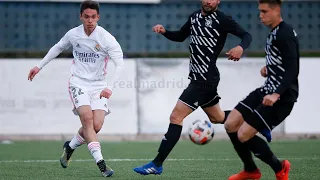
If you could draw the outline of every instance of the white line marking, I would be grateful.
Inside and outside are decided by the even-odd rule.
[[[0,160],[0,163],[48,163],[59,162],[59,160]],[[168,159],[165,161],[240,161],[240,159],[238,158],[226,158],[222,159]],[[106,161],[113,162],[124,162],[143,161],[150,161],[154,159],[105,159]],[[284,157],[282,158],[279,159],[299,160],[320,160],[320,157]],[[88,162],[95,161],[92,159],[78,159],[74,160],[70,160],[73,162]]]

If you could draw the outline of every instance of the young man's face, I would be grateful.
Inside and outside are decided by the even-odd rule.
[[[215,11],[220,2],[220,0],[202,0],[202,8],[203,12],[207,13],[208,14],[214,11],[214,9]]]
[[[265,25],[270,27],[276,20],[277,18],[280,14],[280,7],[275,5],[270,5],[266,3],[260,3],[258,7],[258,8],[260,12],[259,16],[262,23]]]
[[[91,9],[87,8],[89,9],[85,9],[82,13],[81,15],[80,13],[80,19],[83,23],[84,27],[88,30],[91,31],[95,28],[100,17],[98,13],[97,14],[97,10]]]

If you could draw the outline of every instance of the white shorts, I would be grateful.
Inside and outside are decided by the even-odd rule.
[[[69,93],[71,100],[73,103],[74,107],[73,111],[75,115],[78,115],[77,110],[80,106],[87,105],[91,106],[92,111],[93,110],[105,110],[107,116],[110,112],[109,107],[108,109],[107,99],[103,97],[100,100],[100,94],[103,89],[107,86],[105,81],[90,81],[73,76],[71,76],[69,80],[69,88],[68,86]]]

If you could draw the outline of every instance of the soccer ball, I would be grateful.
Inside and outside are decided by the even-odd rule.
[[[214,135],[214,130],[213,126],[211,122],[207,120],[195,120],[189,127],[188,133],[191,141],[198,145],[203,145],[208,143],[213,139]]]

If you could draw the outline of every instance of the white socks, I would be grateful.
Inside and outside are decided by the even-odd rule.
[[[83,137],[82,138],[78,132],[77,135],[75,135],[69,144],[69,145],[72,149],[76,149],[77,148],[83,144],[85,144],[85,141]]]
[[[101,151],[101,147],[99,142],[90,142],[88,145],[89,152],[90,152],[94,159],[95,159],[96,163],[101,160],[103,159],[103,157]]]
[[[88,149],[91,154],[97,163],[99,161],[103,159],[103,157],[101,151],[101,147],[99,142],[90,142],[88,145]],[[86,143],[83,137],[82,138],[78,132],[77,135],[73,137],[73,138],[69,144],[69,146],[73,149],[75,149],[82,145]]]

